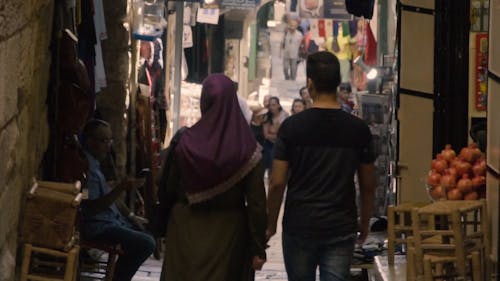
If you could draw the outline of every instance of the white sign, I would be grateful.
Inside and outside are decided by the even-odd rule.
[[[214,25],[218,24],[219,14],[219,9],[211,9],[199,8],[197,14],[197,22],[203,23],[214,24]]]

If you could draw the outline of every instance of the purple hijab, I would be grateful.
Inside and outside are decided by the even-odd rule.
[[[200,101],[201,119],[183,133],[175,152],[181,175],[182,183],[190,204],[205,201],[230,189],[255,167],[261,158],[261,148],[257,143],[250,128],[245,119],[239,106],[234,82],[222,74],[214,74],[207,77],[203,83]]]

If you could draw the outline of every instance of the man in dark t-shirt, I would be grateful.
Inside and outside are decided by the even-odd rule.
[[[362,243],[367,237],[369,219],[372,213],[375,188],[375,171],[373,163],[375,159],[371,144],[372,136],[368,127],[363,120],[341,110],[341,105],[337,102],[336,89],[340,82],[340,68],[338,59],[330,52],[319,52],[309,56],[307,60],[307,87],[314,102],[312,108],[292,116],[282,123],[275,146],[272,177],[268,198],[268,238],[275,234],[278,215],[286,185],[288,184],[283,222],[283,248],[285,265],[289,281],[314,281],[316,269],[319,265],[320,281],[339,280],[349,280],[351,260],[358,230],[358,243]],[[354,178],[357,171],[360,187],[360,220],[358,224]]]

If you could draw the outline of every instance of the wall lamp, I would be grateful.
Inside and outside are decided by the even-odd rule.
[[[361,67],[367,74],[367,79],[372,80],[376,78],[378,74],[378,72],[376,68],[372,68],[366,65],[363,60],[362,57],[363,56],[358,56],[354,59],[353,63]]]

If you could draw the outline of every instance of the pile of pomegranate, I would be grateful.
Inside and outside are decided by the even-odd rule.
[[[458,156],[449,144],[432,160],[431,169],[428,174],[426,181],[428,192],[433,200],[475,200],[486,197],[486,162],[482,153],[474,142],[468,146],[462,148]]]

